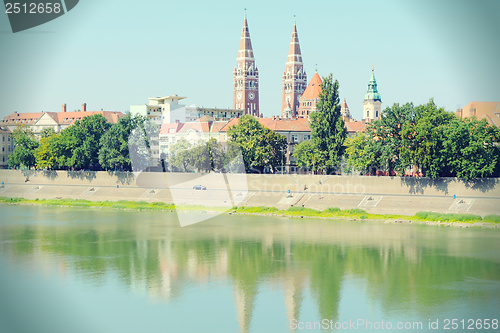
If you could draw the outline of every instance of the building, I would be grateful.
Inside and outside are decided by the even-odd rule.
[[[14,148],[14,143],[11,137],[11,132],[8,128],[4,127],[0,127],[0,168],[7,168],[8,166],[8,159],[9,155],[13,152]]]
[[[300,98],[304,92],[307,84],[307,76],[305,70],[304,71],[298,35],[295,23],[294,22],[293,30],[286,63],[286,67],[282,77],[282,118],[293,118],[298,116],[298,113]]]
[[[148,98],[148,104],[140,105],[130,105],[130,112],[135,115],[138,114],[147,117],[152,120],[161,120],[162,122],[169,123],[178,121],[181,122],[186,122],[186,117],[189,117],[185,109],[186,105],[179,104],[179,100],[186,99],[175,94],[163,97],[152,97]]]
[[[345,97],[341,106],[341,115],[344,121],[347,122],[352,120],[352,116],[351,115],[345,99]]]
[[[240,109],[227,109],[199,107],[192,105],[187,105],[179,104],[179,100],[187,98],[176,95],[172,95],[164,97],[152,97],[148,98],[148,104],[142,105],[130,105],[130,112],[133,114],[137,114],[145,116],[161,124],[178,123],[183,123],[192,122],[206,115],[212,117],[216,120],[229,120],[236,117],[239,117],[244,114],[244,110]]]
[[[457,117],[462,118],[475,116],[478,120],[486,119],[490,125],[500,127],[500,102],[470,102],[462,108],[458,109],[456,113]]]
[[[381,115],[381,107],[382,103],[380,94],[379,94],[373,68],[372,69],[371,77],[368,86],[368,90],[365,96],[363,103],[363,121],[368,122],[375,120],[380,119]]]
[[[99,114],[106,118],[107,122],[113,124],[117,123],[120,118],[125,116],[123,113],[114,111],[87,111],[86,103],[83,103],[81,111],[76,111],[68,112],[66,104],[62,104],[62,112],[46,112],[44,111],[36,113],[21,113],[15,112],[7,116],[1,121],[0,126],[5,127],[12,131],[19,125],[26,125],[32,130],[35,135],[40,135],[41,130],[45,128],[53,128],[56,133],[57,133],[74,124],[76,120],[81,120],[88,116]]]
[[[220,134],[220,129],[230,121],[226,120],[218,121],[208,115],[205,115],[193,122],[161,124],[159,139],[159,153],[167,159],[170,155],[170,147],[183,138],[187,140],[191,145],[197,144],[200,140],[207,141],[214,137],[218,141],[224,141]]]
[[[259,102],[259,74],[258,69],[256,66],[247,22],[246,13],[245,15],[243,27],[237,59],[237,64],[233,71],[233,109],[243,109],[245,114],[250,114],[257,117],[260,115]]]
[[[287,138],[288,148],[283,161],[283,172],[292,173],[297,171],[296,162],[292,155],[294,151],[295,145],[303,141],[308,140],[311,138],[309,123],[308,118],[290,118],[271,117],[267,118],[258,118],[259,123],[277,133],[281,134]],[[233,119],[220,129],[221,134],[221,141],[227,141],[227,131],[230,127],[238,124],[238,119]]]
[[[300,98],[299,106],[298,111],[298,117],[304,117],[308,118],[311,112],[316,111],[316,105],[319,100],[319,97],[321,90],[320,84],[323,83],[321,79],[317,72],[316,72],[312,78],[304,92]]]

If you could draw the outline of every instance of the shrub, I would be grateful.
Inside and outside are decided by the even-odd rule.
[[[343,210],[343,212],[348,214],[355,215],[362,214],[366,214],[368,213],[364,210],[358,208],[355,208],[351,209]]]
[[[500,223],[500,216],[498,215],[488,215],[483,218],[483,221],[488,222]]]
[[[341,212],[340,208],[335,207],[332,207],[328,208],[322,211],[325,213],[337,213]]]

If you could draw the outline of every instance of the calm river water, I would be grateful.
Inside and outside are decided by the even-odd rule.
[[[500,229],[468,229],[361,222],[349,222],[224,215],[181,229],[174,213],[81,209],[0,205],[0,332],[58,333],[137,332],[318,332],[327,331],[358,332],[471,332],[466,327],[483,327],[482,331],[497,332],[500,315]]]

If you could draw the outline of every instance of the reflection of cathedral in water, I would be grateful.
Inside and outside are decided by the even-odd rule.
[[[276,223],[264,224],[255,229],[249,227],[227,228],[208,227],[204,224],[185,232],[185,228],[152,228],[119,227],[67,232],[64,225],[42,232],[19,232],[20,237],[36,237],[31,243],[30,258],[40,267],[48,267],[44,254],[49,253],[62,274],[76,273],[81,280],[105,279],[107,273],[115,275],[135,292],[160,302],[181,299],[189,288],[221,281],[231,288],[236,318],[241,332],[250,332],[253,322],[258,321],[256,306],[263,306],[259,301],[259,294],[270,288],[281,291],[283,302],[282,306],[288,321],[301,318],[306,299],[313,302],[320,318],[338,319],[346,276],[355,276],[362,279],[369,298],[389,312],[408,308],[425,314],[430,305],[445,304],[454,298],[454,293],[446,289],[428,289],[429,279],[442,284],[467,279],[474,272],[482,272],[482,278],[498,279],[498,263],[474,258],[467,258],[453,255],[462,252],[468,243],[457,245],[453,238],[460,233],[448,233],[448,239],[434,239],[428,235],[428,243],[434,246],[428,249],[417,246],[414,230],[400,226],[381,226],[326,223],[314,228],[299,220],[298,223]],[[420,261],[423,252],[433,251],[437,254],[432,261]],[[491,294],[478,292],[474,297],[487,299]],[[69,245],[57,247],[58,242]],[[132,234],[135,239],[127,239]]]

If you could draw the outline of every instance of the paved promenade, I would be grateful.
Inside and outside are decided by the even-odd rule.
[[[238,206],[272,206],[283,209],[293,206],[321,209],[336,207],[343,209],[360,208],[372,213],[392,213],[412,215],[419,211],[429,211],[447,213],[468,213],[481,215],[500,214],[500,179],[490,179],[468,182],[453,178],[434,180],[423,178],[377,177],[306,175],[250,175],[211,173],[207,174],[175,173],[144,173],[137,175],[130,173],[43,171],[27,171],[0,170],[0,196],[47,199],[67,198],[106,201],[128,200],[157,201],[179,204],[197,204],[207,206],[227,207]],[[193,190],[194,185],[204,185],[208,190]]]

